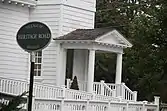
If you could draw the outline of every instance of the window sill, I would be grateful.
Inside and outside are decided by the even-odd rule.
[[[40,76],[34,76],[34,82],[42,82],[44,79]]]

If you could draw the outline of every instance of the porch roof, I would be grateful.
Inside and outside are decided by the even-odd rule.
[[[64,47],[70,49],[70,48],[77,49],[87,49],[104,50],[105,52],[105,49],[121,49],[129,47],[132,47],[132,45],[128,40],[123,37],[121,33],[119,33],[116,29],[109,27],[108,28],[104,28],[86,29],[78,29],[71,32],[63,36],[58,37],[53,39],[61,43]],[[109,50],[107,51],[111,51],[113,50]]]

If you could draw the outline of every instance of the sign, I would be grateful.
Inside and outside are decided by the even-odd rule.
[[[24,50],[29,52],[41,50],[47,46],[50,42],[51,38],[51,32],[49,28],[44,24],[40,22],[31,22],[29,23],[28,23],[22,26],[19,30],[16,37],[17,38],[17,42],[21,48],[25,49]]]

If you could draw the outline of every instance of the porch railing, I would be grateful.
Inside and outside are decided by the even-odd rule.
[[[116,93],[115,91],[116,95],[115,93],[116,97],[120,97],[124,100],[136,101],[137,99],[137,91],[133,91],[128,88],[125,84],[126,83],[116,84],[107,83],[105,84],[109,86],[108,87],[112,88],[110,89],[115,89]]]
[[[122,100],[135,101],[137,100],[137,93],[136,91],[132,91],[124,84],[126,83],[117,84],[109,83],[105,83],[102,79],[101,82],[94,82],[93,85],[93,90],[95,94],[100,95],[106,96],[108,97],[112,97],[121,98]],[[87,82],[83,82],[79,80],[78,83],[80,91],[81,90],[86,91]],[[72,81],[69,79],[67,79],[67,88],[70,88]]]
[[[155,99],[154,103],[148,103],[147,101],[139,102],[118,102],[102,101],[84,100],[76,100],[56,99],[45,99],[35,98],[34,103],[34,110],[32,111],[159,111],[159,98],[155,97]]]
[[[82,91],[78,91],[65,88],[65,86],[59,87],[58,87],[51,85],[38,83],[34,83],[33,91],[33,95],[36,97],[41,98],[51,99],[52,97],[52,99],[61,98],[63,97],[67,99],[92,99],[92,95],[89,93]],[[29,85],[27,81],[20,80],[16,80],[4,78],[0,77],[0,92],[3,93],[9,94],[12,95],[19,95],[26,91],[28,91]]]
[[[102,82],[94,82],[93,86],[93,90],[95,93],[96,94],[107,96],[113,97],[117,97],[115,95],[115,89],[111,89],[109,86],[104,83],[104,81],[100,81]]]

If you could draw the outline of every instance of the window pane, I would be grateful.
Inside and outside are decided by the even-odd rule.
[[[35,61],[36,64],[38,62],[38,58],[36,56]]]
[[[38,71],[38,76],[42,75],[41,74],[41,71]]]
[[[38,69],[42,70],[41,69],[41,64],[39,64],[38,67]]]
[[[38,56],[42,56],[42,51],[39,51],[38,54]]]
[[[41,76],[41,70],[42,56],[42,51],[38,51],[40,52],[36,52],[35,56],[36,54],[35,59],[34,71],[34,75],[37,76]]]
[[[34,68],[35,69],[37,69],[37,65],[35,63]]]
[[[41,63],[41,58],[38,58],[38,63]]]
[[[34,76],[37,76],[37,72],[35,70],[34,72]]]

